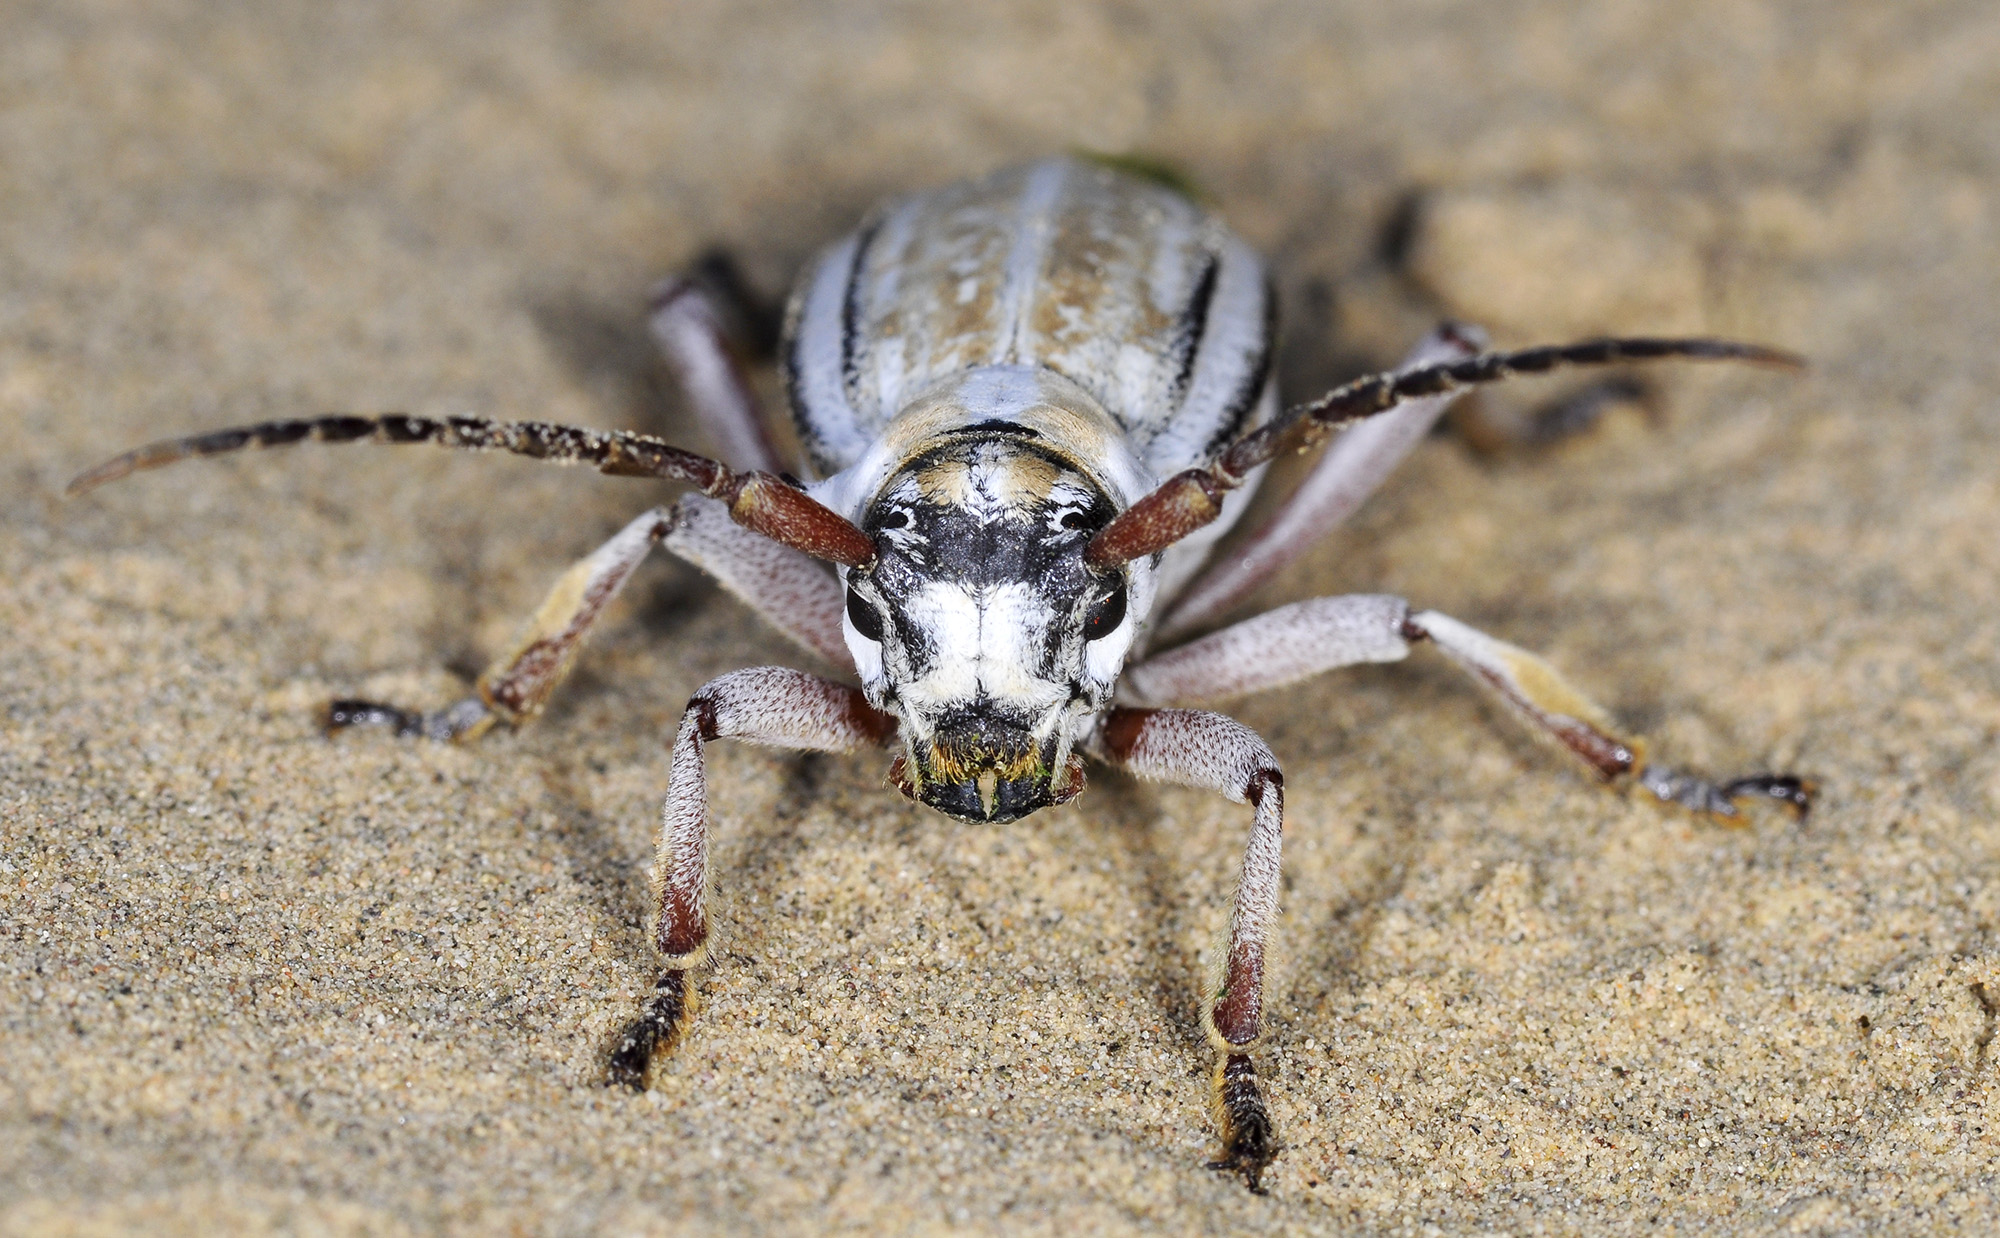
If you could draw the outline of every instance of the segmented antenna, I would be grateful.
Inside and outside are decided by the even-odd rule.
[[[776,476],[764,472],[736,473],[717,461],[678,448],[648,435],[530,422],[507,423],[467,417],[433,418],[403,415],[335,416],[269,422],[152,443],[107,461],[75,477],[65,491],[71,497],[138,471],[161,467],[185,459],[313,441],[332,443],[370,442],[394,444],[427,443],[460,450],[501,451],[562,464],[583,464],[610,475],[683,481],[728,504],[736,522],[814,556],[853,568],[873,560],[873,543],[850,522]]]
[[[1798,355],[1759,345],[1723,340],[1628,337],[1595,339],[1571,344],[1482,354],[1469,358],[1362,377],[1310,402],[1289,407],[1268,424],[1243,436],[1224,450],[1213,465],[1177,474],[1115,518],[1086,546],[1085,559],[1093,567],[1106,568],[1156,553],[1216,519],[1224,493],[1239,487],[1250,472],[1288,450],[1308,451],[1345,424],[1388,411],[1408,400],[1447,393],[1516,376],[1547,373],[1558,369],[1677,358],[1734,361],[1797,370],[1806,364]]]
[[[151,443],[102,463],[71,480],[66,493],[73,496],[135,472],[161,467],[185,459],[313,441],[332,443],[369,442],[395,444],[430,443],[453,449],[507,452],[564,464],[586,464],[612,475],[656,477],[690,482],[707,493],[730,473],[717,462],[674,447],[656,438],[622,431],[601,431],[542,423],[506,423],[462,417],[440,419],[400,415],[368,416],[339,415],[268,422]]]

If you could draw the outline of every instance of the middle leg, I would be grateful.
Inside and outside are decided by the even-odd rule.
[[[1246,540],[1212,562],[1181,597],[1175,600],[1160,627],[1160,635],[1170,639],[1215,619],[1353,514],[1422,440],[1456,396],[1450,393],[1411,400],[1392,412],[1351,425],[1329,444],[1306,478],[1275,513]],[[1427,335],[1401,363],[1403,369],[1471,357],[1487,344],[1485,333],[1472,325],[1446,322]]]
[[[478,679],[477,694],[437,712],[423,713],[373,701],[340,699],[329,706],[328,722],[335,729],[358,725],[388,725],[403,734],[446,740],[475,738],[497,722],[518,728],[539,715],[572,666],[589,632],[656,543],[708,572],[780,632],[844,670],[853,665],[840,630],[845,597],[832,572],[811,557],[735,524],[724,504],[700,495],[686,495],[672,508],[655,508],[634,520],[601,547],[566,571],[508,650],[493,661]]]
[[[1222,701],[1295,682],[1340,666],[1402,660],[1413,643],[1428,640],[1525,723],[1531,732],[1583,760],[1607,782],[1628,779],[1660,800],[1724,818],[1737,818],[1739,802],[1772,799],[1802,814],[1809,806],[1811,787],[1792,775],[1758,774],[1718,782],[1647,762],[1645,743],[1621,731],[1606,713],[1543,659],[1435,611],[1412,612],[1404,599],[1386,595],[1347,595],[1286,605],[1128,667],[1119,698],[1136,705],[1163,706]]]

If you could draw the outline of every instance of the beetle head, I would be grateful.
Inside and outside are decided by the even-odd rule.
[[[951,815],[973,821],[1009,821],[1072,797],[1083,787],[1082,765],[1071,749],[1078,725],[1107,707],[1133,639],[1141,608],[1128,604],[1129,569],[1096,570],[1084,564],[1083,547],[1116,513],[1101,485],[1024,427],[989,422],[942,436],[892,474],[863,512],[862,529],[877,544],[876,562],[848,573],[846,635],[871,703],[900,717],[905,746],[891,777],[908,795]]]

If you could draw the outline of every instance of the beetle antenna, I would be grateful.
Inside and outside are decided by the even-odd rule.
[[[855,568],[873,561],[873,543],[850,522],[777,476],[761,472],[737,473],[716,460],[682,450],[649,435],[531,422],[503,422],[467,417],[433,418],[395,414],[378,416],[339,415],[267,422],[152,443],[104,462],[75,477],[65,490],[72,497],[130,474],[191,458],[312,441],[326,442],[427,443],[461,450],[502,451],[557,463],[589,465],[608,475],[680,480],[728,504],[735,522],[815,557]]]
[[[1468,358],[1361,377],[1307,403],[1291,406],[1265,425],[1241,437],[1223,451],[1214,464],[1178,474],[1128,508],[1093,537],[1084,554],[1091,567],[1105,568],[1154,554],[1214,520],[1220,513],[1223,494],[1240,486],[1250,472],[1288,450],[1303,452],[1317,446],[1337,428],[1390,410],[1407,401],[1518,377],[1562,369],[1674,358],[1735,361],[1797,371],[1806,365],[1801,356],[1766,346],[1719,339],[1621,337],[1503,352],[1487,352]]]

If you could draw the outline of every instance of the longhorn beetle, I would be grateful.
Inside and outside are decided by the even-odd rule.
[[[1744,800],[1771,799],[1805,811],[1807,785],[1782,774],[1713,781],[1648,762],[1643,746],[1533,654],[1392,595],[1308,599],[1194,637],[1373,492],[1461,389],[1521,374],[1673,357],[1798,368],[1799,359],[1768,347],[1714,339],[1613,338],[1509,352],[1482,351],[1477,331],[1447,325],[1422,342],[1399,371],[1367,375],[1306,403],[1281,408],[1272,375],[1274,296],[1260,257],[1171,185],[1089,161],[1056,158],[887,204],[817,258],[789,302],[780,355],[809,482],[788,475],[724,328],[723,305],[701,280],[672,280],[658,292],[650,325],[724,460],[702,457],[642,434],[458,417],[330,416],[227,429],[141,447],[78,476],[70,493],[185,458],[306,441],[414,443],[506,452],[691,485],[697,493],[644,513],[561,577],[516,644],[479,677],[476,696],[429,714],[366,701],[333,702],[331,724],[377,723],[440,739],[470,739],[497,723],[518,728],[540,713],[596,620],[655,543],[706,570],[786,635],[850,673],[859,686],[777,666],[740,670],[708,682],[691,699],[676,733],[654,871],[660,980],[610,1057],[611,1080],[642,1088],[650,1061],[672,1048],[695,1008],[690,975],[708,957],[706,745],[720,737],[821,752],[893,747],[888,779],[901,793],[966,822],[1011,822],[1082,792],[1086,757],[1141,776],[1205,788],[1251,807],[1253,817],[1217,980],[1202,1005],[1225,1168],[1255,1189],[1278,1146],[1251,1056],[1262,1023],[1264,958],[1279,887],[1284,778],[1267,744],[1228,716],[1189,707],[1292,683],[1338,666],[1399,660],[1428,640],[1536,731],[1613,780],[1698,812],[1733,818]],[[1289,501],[1225,559],[1203,566],[1276,455],[1313,449],[1345,426]]]

